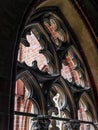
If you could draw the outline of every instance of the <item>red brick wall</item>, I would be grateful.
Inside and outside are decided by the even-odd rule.
[[[32,104],[30,100],[28,100],[28,92],[26,88],[21,80],[18,80],[16,83],[15,99],[15,104],[14,108],[15,106],[15,111],[28,112],[32,111],[31,110]],[[15,115],[14,118],[14,130],[27,130],[29,126],[28,127],[29,120],[28,116],[27,118],[23,116],[19,116]]]
[[[20,44],[20,52],[18,57],[18,61],[19,59],[22,63],[24,60],[27,64],[31,66],[32,65],[32,61],[37,60],[38,64],[38,66],[41,70],[43,67],[43,66],[47,64],[47,62],[45,56],[39,53],[39,51],[41,48],[40,44],[39,43],[33,34],[31,35],[27,35],[28,42],[30,43],[30,47],[26,47],[22,44]]]

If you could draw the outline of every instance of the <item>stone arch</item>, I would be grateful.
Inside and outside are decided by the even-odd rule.
[[[0,48],[1,53],[0,57],[1,61],[0,77],[1,89],[2,95],[1,93],[1,98],[5,99],[4,105],[1,108],[1,129],[13,129],[13,106],[13,101],[15,81],[15,72],[18,46],[21,32],[22,32],[27,16],[27,8],[32,7],[30,6],[31,0],[29,4],[28,5],[28,1],[24,0],[26,1],[17,1],[17,5],[14,1],[13,3],[8,2],[5,4],[4,5],[3,0],[1,4],[3,11],[4,13],[5,11],[5,15],[2,12],[1,16],[1,18],[3,14],[5,17],[1,21],[1,25],[2,25],[1,29],[5,31],[7,33],[2,32],[1,35],[2,39],[6,39],[4,40],[2,40],[1,45],[1,50]],[[89,65],[91,73],[91,80],[94,76],[95,81],[94,79],[95,84],[97,84],[97,80],[95,76],[96,74],[97,76],[97,71],[95,71],[96,66],[98,65],[96,60],[98,57],[97,58],[97,53],[93,40],[89,37],[91,36],[82,20],[81,19],[78,14],[73,7],[74,6],[67,1],[68,5],[67,3],[69,9],[73,9],[74,10],[70,13],[73,13],[74,18],[74,22],[73,19],[71,22],[71,14],[67,14],[67,13],[68,12],[64,11],[68,20],[68,21],[78,37],[79,40],[80,38],[82,49],[83,47],[83,52],[85,53],[87,65],[87,67],[89,63]],[[84,25],[83,26],[83,32],[85,32],[85,33],[81,33],[81,29],[77,30],[77,28],[79,24]],[[58,7],[60,2],[60,6],[61,5],[63,5],[63,1],[59,2],[56,3],[53,1],[52,5],[58,5]],[[89,46],[84,47],[84,41],[86,41],[86,43],[90,43],[90,49]],[[97,89],[98,88],[94,87],[96,99],[97,99]],[[81,20],[77,23],[75,23],[75,18],[79,18]],[[86,39],[84,35],[87,32],[87,37],[89,40]],[[39,6],[44,6],[45,3],[47,6],[47,2],[43,3],[43,4]],[[93,49],[92,53],[89,52],[91,52],[90,50],[92,47]],[[20,10],[16,10],[17,7],[20,7],[21,9],[17,8]],[[89,60],[88,58],[90,55],[91,59]],[[23,17],[20,17],[24,15],[25,14],[24,19]],[[51,2],[50,4],[48,0],[48,4],[51,5]],[[81,34],[83,34],[83,37],[81,37]],[[6,126],[4,125],[5,123],[6,121]],[[15,18],[16,15],[17,21]],[[12,24],[14,25],[16,26],[12,26]],[[78,36],[78,32],[80,32],[79,34]],[[61,9],[64,9],[64,5],[63,8]],[[8,28],[5,27],[7,26]],[[12,36],[10,35],[13,34]],[[9,39],[11,38],[12,40]],[[88,51],[89,53],[86,52]],[[21,4],[21,8],[20,6]],[[25,9],[25,13],[24,12]],[[9,19],[10,17],[10,21]],[[94,58],[93,56],[94,54]],[[67,8],[66,9],[67,11]],[[8,22],[5,22],[6,21]],[[6,44],[7,43],[9,44]],[[5,113],[7,114],[4,114]]]

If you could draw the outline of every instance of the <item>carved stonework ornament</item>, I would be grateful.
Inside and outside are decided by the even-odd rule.
[[[77,46],[75,43],[73,36],[68,28],[68,26],[65,19],[63,19],[63,15],[57,7],[53,7],[49,8],[48,7],[36,11],[35,14],[32,14],[24,29],[21,40],[21,42],[23,45],[21,49],[25,48],[25,54],[20,52],[19,55],[19,59],[17,62],[17,74],[16,76],[17,80],[21,80],[24,84],[28,91],[29,95],[27,100],[31,101],[31,105],[30,104],[26,107],[30,110],[29,106],[31,107],[33,104],[32,111],[34,112],[36,111],[39,116],[30,118],[31,126],[28,125],[28,130],[65,130],[79,130],[81,123],[79,122],[71,121],[71,119],[78,120],[78,111],[80,111],[79,103],[83,94],[91,95],[90,83],[88,83],[88,76],[85,65],[82,58],[78,51]],[[94,106],[92,97],[89,101],[90,97],[89,95],[88,102],[89,100],[88,106],[92,108]],[[60,118],[53,121],[50,116],[56,118]],[[31,65],[27,64],[27,62],[30,58]],[[63,120],[62,118],[68,118],[68,121]],[[43,119],[43,115],[48,115],[46,116]],[[89,112],[93,115],[92,111]],[[43,61],[40,64],[39,61]],[[91,116],[91,120],[92,118],[94,116]],[[36,49],[37,47],[37,51],[35,51]],[[86,112],[86,116],[88,116],[87,114]],[[88,130],[92,130],[91,128]],[[27,54],[30,53],[30,55]],[[60,119],[61,117],[62,121]]]

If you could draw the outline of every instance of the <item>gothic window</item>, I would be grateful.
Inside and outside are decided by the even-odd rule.
[[[89,121],[96,121],[96,115],[91,108],[95,109],[93,101],[93,98],[89,96],[92,92],[86,68],[83,60],[78,50],[78,46],[76,44],[73,36],[67,26],[68,26],[65,19],[63,19],[63,15],[60,11],[57,13],[59,9],[52,7],[36,11],[36,13],[32,14],[28,21],[23,33],[21,39],[17,64],[17,74],[15,96],[15,111],[14,126],[14,130],[17,130],[16,125],[18,125],[18,130],[22,129],[25,130],[45,129],[50,130],[54,129],[65,130],[73,129],[74,130],[95,130],[93,124],[86,123],[85,125],[80,123],[78,120]],[[87,100],[85,103],[83,99]],[[73,120],[78,122],[71,121]],[[88,97],[87,99],[84,97]]]

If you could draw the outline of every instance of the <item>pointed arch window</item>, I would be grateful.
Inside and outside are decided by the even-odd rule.
[[[53,119],[59,118],[66,118],[69,120],[63,121],[56,120],[55,124],[57,128],[61,130],[66,129],[78,129],[82,130],[82,125],[84,130],[87,130],[88,128],[92,129],[91,125],[84,126],[79,123],[74,122],[70,122],[70,120],[79,120],[80,117],[82,121],[83,120],[81,110],[85,111],[84,106],[93,116],[91,117],[96,123],[96,117],[92,110],[90,112],[87,106],[89,103],[89,107],[94,108],[93,99],[89,97],[90,102],[84,104],[82,103],[85,96],[89,94],[92,90],[90,90],[90,84],[86,68],[82,58],[79,52],[73,36],[71,35],[70,31],[67,26],[69,26],[63,18],[63,14],[55,7],[50,7],[50,8],[39,10],[30,17],[27,24],[24,29],[23,36],[22,34],[21,42],[20,46],[22,53],[19,53],[17,64],[17,79],[16,84],[19,86],[16,86],[17,92],[16,96],[20,94],[21,96],[15,100],[15,104],[19,102],[24,108],[22,112],[15,106],[15,111],[16,117],[14,122],[16,123],[20,118],[22,123],[18,124],[18,129],[25,126],[23,130],[47,129],[51,129],[53,127]],[[17,129],[15,126],[14,129],[15,130]],[[88,115],[87,113],[83,115]],[[28,96],[25,95],[28,93]],[[19,117],[23,116],[23,118]],[[52,115],[54,118],[52,119]]]

